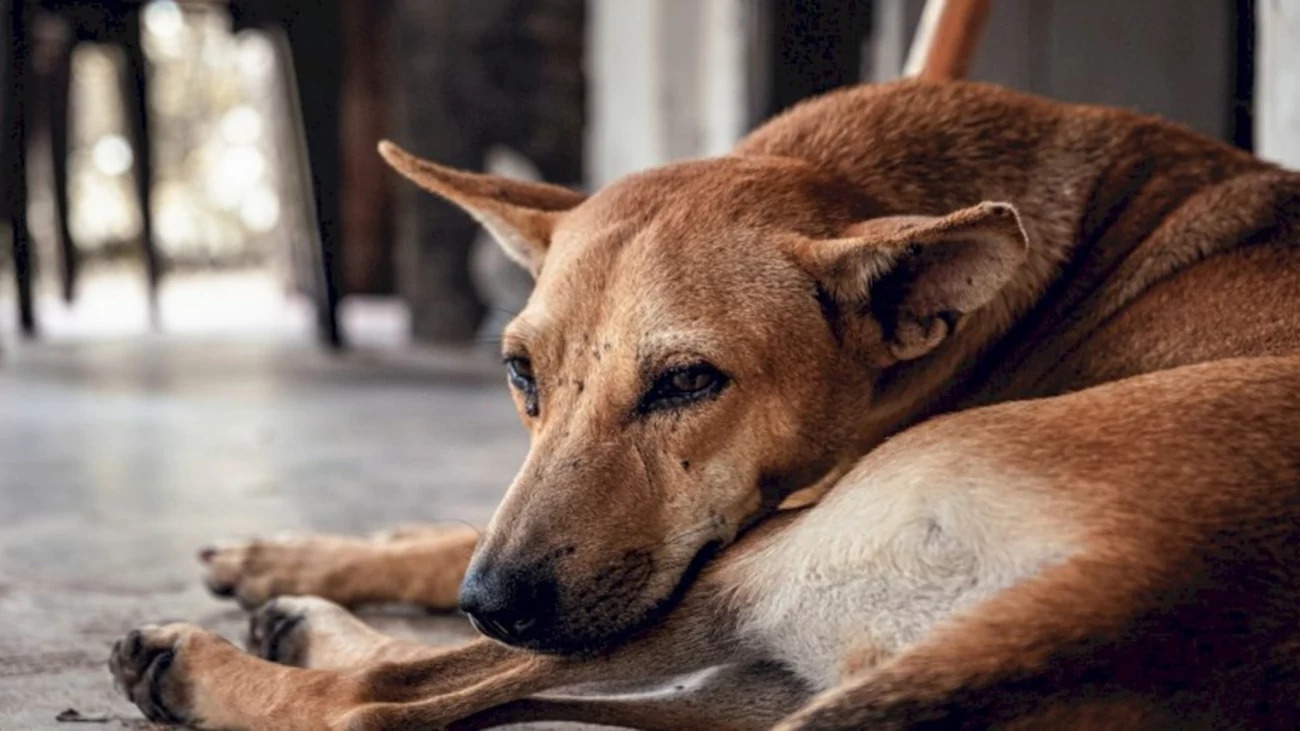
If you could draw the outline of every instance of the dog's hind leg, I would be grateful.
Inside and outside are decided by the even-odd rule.
[[[520,723],[562,721],[656,731],[745,731],[769,728],[807,701],[812,692],[799,678],[779,666],[770,664],[720,666],[629,692],[613,692],[607,687],[575,690],[571,695],[545,694],[506,703],[475,714],[452,725],[453,731],[470,731]]]
[[[204,581],[214,594],[233,597],[250,610],[278,596],[318,596],[348,607],[370,603],[408,603],[439,610],[451,609],[457,606],[459,588],[478,538],[478,530],[465,526],[408,526],[370,539],[333,536],[313,536],[266,541],[258,540],[205,549],[199,554],[206,571]]]
[[[1060,719],[1073,713],[1080,718],[1111,719],[1158,718],[1161,710],[1143,695],[1165,684],[1176,685],[1195,672],[1194,665],[1215,660],[1208,654],[1200,659],[1177,649],[1189,640],[1172,627],[1163,633],[1154,624],[1166,609],[1150,603],[1169,578],[1153,565],[1131,554],[1124,562],[1082,557],[1072,559],[997,595],[937,627],[920,643],[834,687],[777,727],[780,731],[824,731],[857,729],[948,728],[1079,728],[1072,723],[1061,726],[1033,719]],[[1141,642],[1146,633],[1169,642]],[[1091,728],[1127,727],[1106,722]]]

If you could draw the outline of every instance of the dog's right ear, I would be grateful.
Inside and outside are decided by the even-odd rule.
[[[391,167],[421,187],[446,199],[464,209],[489,231],[511,258],[528,269],[535,275],[539,272],[556,223],[560,215],[585,200],[582,194],[564,187],[451,169],[417,157],[386,140],[379,143],[379,152]]]
[[[1029,243],[1015,208],[1007,203],[987,202],[943,216],[891,216],[867,220],[852,227],[844,237],[826,240],[800,239],[793,250],[799,263],[814,276],[827,306],[873,324],[885,348],[881,361],[908,361],[925,355],[954,333],[967,316],[992,301],[1024,263]]]

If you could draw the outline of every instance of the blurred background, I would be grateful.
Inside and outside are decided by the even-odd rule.
[[[0,338],[25,333],[50,340],[197,333],[389,347],[487,341],[526,297],[529,281],[486,243],[468,217],[396,180],[380,163],[373,146],[383,136],[445,163],[592,188],[628,172],[675,159],[723,152],[753,126],[800,99],[839,85],[898,77],[925,2],[912,0],[4,0],[10,20],[5,48],[5,210],[0,211]],[[1065,99],[1113,104],[1160,114],[1284,162],[1299,163],[1300,1],[1287,0],[995,0],[972,76]]]

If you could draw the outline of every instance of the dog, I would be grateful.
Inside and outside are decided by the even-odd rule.
[[[588,197],[564,188],[455,171],[381,143],[381,153],[399,173],[470,212],[536,280],[535,292],[502,339],[508,381],[533,447],[486,532],[415,530],[376,540],[327,538],[245,544],[204,553],[209,585],[254,607],[250,654],[191,624],[138,628],[115,645],[110,663],[118,683],[149,718],[215,729],[470,729],[528,720],[568,720],[651,729],[1064,728],[1294,728],[1300,721],[1300,237],[1300,176],[1162,120],[1110,108],[1064,104],[981,84],[904,81],[842,90],[799,105],[750,134],[730,155],[642,171]],[[463,609],[484,637],[461,648],[432,649],[381,636],[342,607],[384,599]],[[662,681],[647,692],[571,693],[575,685]]]

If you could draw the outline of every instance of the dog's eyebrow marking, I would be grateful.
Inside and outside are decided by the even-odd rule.
[[[526,319],[521,315],[509,323],[502,332],[501,341],[503,350],[508,351],[513,348],[522,349],[528,349],[529,344],[541,338],[541,327]]]
[[[721,351],[724,340],[716,332],[701,330],[679,330],[655,333],[648,336],[638,349],[640,358],[649,365],[662,365],[654,361],[677,355],[692,355],[706,359],[706,354]]]

